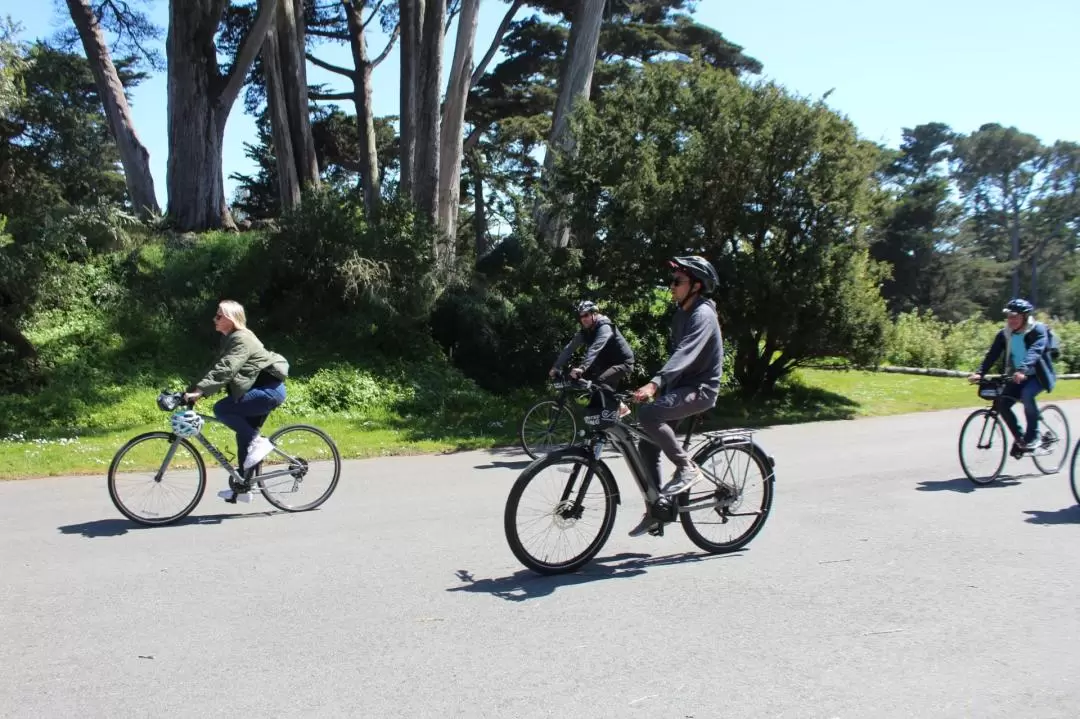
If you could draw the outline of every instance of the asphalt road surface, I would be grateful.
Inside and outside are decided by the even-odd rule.
[[[1080,515],[1070,491],[1068,473],[1038,476],[1030,459],[1008,462],[1009,479],[978,489],[962,477],[955,444],[966,410],[937,413],[775,428],[758,433],[759,442],[776,458],[776,497],[768,524],[744,552],[705,556],[675,526],[662,538],[626,536],[640,515],[641,503],[620,458],[611,459],[625,497],[611,539],[595,561],[578,574],[548,578],[532,576],[512,556],[501,529],[505,498],[526,457],[514,451],[348,461],[337,494],[320,510],[304,514],[275,513],[260,498],[237,509],[214,496],[225,478],[217,469],[202,504],[182,525],[144,529],[123,519],[109,502],[103,476],[0,482],[0,717],[696,717],[1077,717],[1080,713]],[[1080,403],[1063,403],[1075,430],[1080,426]]]

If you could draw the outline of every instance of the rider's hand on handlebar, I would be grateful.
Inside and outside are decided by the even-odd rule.
[[[643,402],[653,397],[656,393],[658,389],[657,385],[653,382],[649,382],[634,392],[633,397],[636,402]]]
[[[182,399],[185,404],[193,405],[197,400],[203,396],[202,392],[198,390],[194,392],[186,393],[183,394]]]
[[[1020,384],[1024,382],[1027,376],[1021,371],[1016,371],[1012,377],[1012,381],[1017,384]]]
[[[570,373],[570,377],[575,380],[579,379],[582,375],[584,371],[581,367],[571,369]]]
[[[560,374],[559,370],[553,367],[549,371],[549,378],[554,379]]]
[[[969,382],[973,384],[977,383],[982,380],[982,375],[976,373],[972,373],[967,378]]]

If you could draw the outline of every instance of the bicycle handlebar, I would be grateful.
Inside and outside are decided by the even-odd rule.
[[[171,412],[181,406],[185,406],[189,408],[194,408],[194,402],[183,402],[184,392],[173,392],[163,389],[159,394],[157,398],[157,405],[162,411]]]

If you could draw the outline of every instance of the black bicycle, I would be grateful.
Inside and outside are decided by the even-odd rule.
[[[604,393],[601,412],[585,416],[588,429],[585,444],[555,451],[531,463],[518,478],[510,491],[504,514],[504,531],[513,554],[528,568],[543,575],[578,570],[598,553],[610,536],[621,495],[613,473],[600,456],[608,443],[621,452],[641,493],[647,512],[660,523],[651,533],[662,536],[665,524],[680,521],[686,534],[695,545],[709,553],[728,553],[744,547],[761,529],[770,513],[775,479],[774,460],[754,441],[752,430],[739,429],[705,432],[692,455],[704,479],[672,500],[661,497],[651,468],[646,465],[636,443],[653,441],[638,428],[618,420],[618,403],[628,401],[631,395]],[[576,381],[573,386],[593,396],[603,391],[588,381]],[[700,416],[692,418],[683,444],[687,449]]]
[[[203,496],[206,486],[206,468],[203,458],[191,440],[197,440],[229,475],[229,486],[237,495],[257,491],[272,505],[284,511],[295,512],[311,510],[325,502],[337,486],[341,469],[340,453],[329,435],[315,427],[300,424],[281,427],[268,437],[275,449],[257,466],[243,472],[234,467],[221,451],[204,436],[201,429],[189,437],[161,430],[135,436],[117,451],[108,470],[108,490],[115,507],[129,519],[144,525],[165,525],[179,520],[193,511]],[[192,406],[183,404],[182,394],[163,391],[157,398],[158,407],[167,412],[182,411]],[[200,414],[201,422],[218,422],[213,416]]]
[[[990,484],[1000,476],[1008,456],[1019,459],[1029,455],[1041,473],[1050,474],[1060,471],[1068,454],[1070,443],[1070,430],[1067,419],[1060,408],[1049,403],[1040,408],[1038,429],[1039,447],[1033,451],[1022,449],[1015,441],[1011,450],[1008,446],[1006,426],[992,403],[1002,394],[1010,379],[1002,376],[981,378],[978,387],[978,397],[991,402],[991,406],[971,413],[965,421],[960,432],[958,448],[961,465],[966,476],[977,485]]]
[[[578,435],[577,422],[575,414],[588,400],[588,393],[575,388],[574,381],[563,379],[561,374],[557,374],[552,384],[556,392],[554,397],[536,403],[526,412],[519,429],[519,436],[521,447],[533,460],[553,452],[570,447],[582,439]]]

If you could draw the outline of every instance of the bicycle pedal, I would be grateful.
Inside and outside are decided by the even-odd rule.
[[[664,527],[665,525],[661,523],[656,525],[652,528],[648,530],[648,535],[660,537],[664,536]]]

